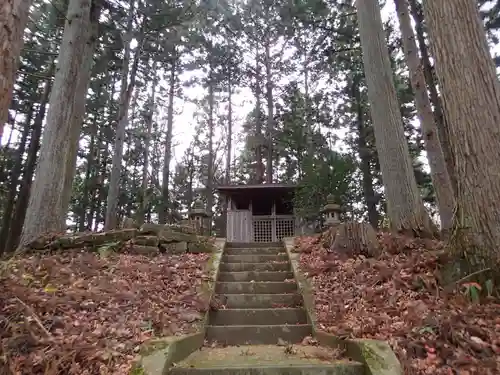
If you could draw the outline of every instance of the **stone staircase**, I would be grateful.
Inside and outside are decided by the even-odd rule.
[[[218,280],[215,291],[225,308],[210,313],[206,337],[208,341],[226,345],[245,345],[289,343],[299,343],[312,332],[312,328],[307,322],[306,312],[302,306],[288,257],[282,245],[278,243],[258,244],[251,248],[246,245],[231,244],[226,247],[221,261]]]
[[[175,375],[276,375],[280,374],[293,375],[364,375],[364,367],[361,363],[317,357],[314,352],[317,348],[310,346],[300,346],[300,350],[296,350],[288,344],[297,344],[312,333],[312,327],[307,321],[307,315],[302,303],[302,298],[298,291],[287,253],[281,243],[247,244],[234,244],[227,244],[222,257],[215,291],[222,308],[210,312],[206,334],[209,345],[195,352],[171,369],[169,373]]]

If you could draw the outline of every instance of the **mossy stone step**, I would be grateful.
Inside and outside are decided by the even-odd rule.
[[[210,325],[206,327],[206,339],[210,342],[216,342],[225,345],[276,345],[282,342],[286,342],[291,344],[300,343],[307,336],[312,335],[312,329],[311,325],[305,324],[297,325],[252,325],[230,326],[212,326]]]
[[[270,308],[268,309],[224,309],[216,311],[211,311],[209,315],[209,324],[215,326],[246,325],[269,325],[292,324],[307,324],[307,316],[305,310],[302,308]]]
[[[288,256],[285,252],[285,254],[275,255],[256,255],[258,254],[252,255],[223,255],[221,261],[224,263],[256,263],[279,262],[285,262],[289,260]]]
[[[285,252],[285,249],[282,247],[257,248],[227,248],[223,251],[225,255],[244,255],[261,254],[274,255]]]
[[[364,366],[360,363],[335,358],[333,349],[313,346],[295,345],[291,348],[273,345],[249,345],[242,347],[233,346],[210,348],[204,347],[196,351],[173,367],[169,373],[178,375],[187,374],[215,374],[219,375],[246,374],[270,375],[287,374],[300,375],[304,374],[319,375],[364,375]]]
[[[170,370],[168,374],[177,375],[365,375],[364,366],[360,363],[354,363],[347,361],[340,361],[336,364],[322,365],[274,365],[246,367],[224,367],[202,368],[185,368],[175,367]]]
[[[245,309],[258,308],[296,307],[302,305],[302,298],[300,294],[296,293],[289,293],[285,294],[229,294],[221,295],[220,297],[226,307],[230,309],[233,308]]]
[[[270,262],[266,263],[220,263],[220,272],[232,272],[255,271],[291,271],[291,267],[290,262],[277,262],[275,263]]]
[[[225,294],[281,294],[293,292],[297,290],[297,284],[295,282],[275,282],[267,281],[265,282],[217,282],[215,289],[216,293]]]
[[[222,282],[226,281],[228,282],[239,281],[243,282],[248,281],[283,281],[287,280],[294,279],[293,272],[279,271],[245,271],[241,272],[219,272],[218,280]]]

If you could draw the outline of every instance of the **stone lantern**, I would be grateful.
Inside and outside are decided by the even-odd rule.
[[[330,193],[327,197],[327,203],[321,211],[326,216],[325,221],[325,226],[334,226],[340,224],[340,214],[342,213],[342,209],[340,205],[336,201],[335,197]]]
[[[206,219],[210,217],[209,213],[205,210],[204,204],[201,200],[197,200],[193,203],[193,207],[189,213],[189,219],[200,232],[200,234],[204,234],[205,229],[209,227],[203,224],[207,221]]]

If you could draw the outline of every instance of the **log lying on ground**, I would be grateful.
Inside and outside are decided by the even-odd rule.
[[[368,257],[378,257],[382,251],[375,231],[371,225],[367,223],[348,222],[340,224],[336,227],[334,232],[330,236],[330,242],[333,238],[333,243],[329,249],[330,251],[339,253],[343,255],[351,257],[361,255]]]

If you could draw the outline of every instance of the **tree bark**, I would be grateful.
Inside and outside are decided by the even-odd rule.
[[[422,135],[424,142],[430,167],[432,181],[436,195],[437,204],[439,211],[441,223],[441,228],[444,234],[448,234],[452,227],[455,204],[454,194],[443,151],[441,147],[438,130],[435,120],[427,90],[425,78],[420,60],[409,13],[408,0],[395,0],[396,10],[398,15],[403,42],[403,46],[410,75],[410,80],[414,91],[417,110],[421,125]]]
[[[1,143],[5,123],[8,121],[8,113],[11,103],[14,84],[19,62],[20,53],[24,43],[23,38],[24,30],[28,20],[29,9],[33,0],[3,0],[0,4],[0,44],[0,142]]]
[[[68,7],[66,23],[58,59],[58,68],[55,75],[54,86],[50,97],[47,121],[41,146],[39,162],[38,162],[27,211],[30,213],[26,217],[21,238],[21,246],[48,232],[61,232],[65,230],[65,217],[66,213],[65,200],[65,183],[68,171],[66,166],[73,142],[72,135],[77,133],[73,128],[76,124],[72,121],[78,92],[78,76],[86,57],[88,38],[88,30],[91,26],[91,5],[89,0],[71,0]]]
[[[360,167],[362,175],[362,179],[363,193],[368,213],[368,218],[370,223],[374,229],[378,229],[380,217],[377,208],[378,198],[376,197],[373,185],[373,178],[370,163],[370,150],[368,149],[366,120],[364,115],[364,111],[359,84],[360,77],[359,76],[354,79],[352,86],[352,96],[355,100],[354,105],[356,109],[358,137],[358,153],[361,160]]]
[[[162,201],[161,210],[159,213],[159,223],[164,224],[167,222],[167,217],[170,205],[169,189],[170,175],[170,163],[172,156],[173,119],[175,94],[177,71],[177,56],[175,47],[174,46],[172,53],[169,82],[169,90],[167,114],[167,129],[164,148],[164,162],[162,180]]]
[[[87,96],[91,75],[93,62],[93,58],[98,37],[98,22],[101,8],[95,4],[98,2],[95,0],[92,4],[90,17],[91,23],[88,30],[84,31],[87,33],[87,40],[84,55],[85,57],[83,63],[78,72],[77,81],[77,91],[74,100],[74,108],[71,120],[72,124],[71,128],[69,153],[66,159],[63,204],[63,209],[64,215],[66,215],[73,190],[73,182],[76,170],[77,155],[79,147],[80,136],[83,125],[86,108]]]
[[[25,217],[29,199],[32,182],[37,160],[37,155],[40,145],[42,131],[42,127],[52,87],[52,80],[47,78],[40,100],[40,106],[33,122],[30,144],[28,148],[26,164],[24,170],[19,193],[15,204],[14,213],[11,222],[10,229],[5,247],[8,250],[14,250],[18,243]],[[55,65],[54,61],[50,63],[46,76],[51,78],[55,70]]]
[[[269,36],[265,46],[265,59],[266,81],[266,88],[267,110],[267,147],[266,170],[266,183],[271,184],[273,181],[273,141],[274,107],[272,75],[271,64],[270,47]]]
[[[255,80],[256,80],[255,84],[256,110],[255,137],[257,141],[255,148],[255,171],[254,182],[258,184],[262,183],[264,180],[264,170],[261,139],[262,137],[262,132],[261,109],[261,84],[260,63],[259,56],[260,58],[259,47],[256,42],[256,58],[255,63],[256,65],[255,69],[256,73]]]
[[[127,31],[124,38],[125,52],[124,52],[122,77],[120,97],[120,104],[118,114],[111,173],[110,178],[106,209],[104,230],[111,230],[116,228],[118,224],[118,203],[121,180],[121,166],[123,158],[123,149],[127,125],[128,125],[128,114],[132,92],[134,88],[142,45],[142,39],[136,49],[134,58],[130,72],[130,81],[128,81],[131,48],[130,45],[133,34],[133,24],[134,4],[135,0],[131,0],[131,5],[130,16],[128,20]]]
[[[82,233],[86,229],[90,230],[90,226],[86,225],[88,216],[92,217],[90,204],[94,194],[93,178],[95,166],[95,156],[97,148],[96,146],[98,134],[97,133],[98,126],[97,125],[97,116],[92,121],[89,149],[87,156],[87,161],[85,176],[83,184],[84,184],[82,195],[82,200],[79,215],[78,231]],[[100,87],[96,97],[101,95],[100,91],[101,87]],[[92,219],[89,220],[91,223]]]
[[[148,192],[147,194],[149,178],[148,180],[149,159],[152,129],[153,125],[153,120],[155,109],[155,92],[158,81],[157,74],[156,75],[157,64],[153,62],[153,70],[151,73],[153,76],[151,92],[148,105],[149,103],[148,113],[146,121],[147,125],[146,134],[144,141],[143,165],[139,205],[137,212],[137,219],[136,221],[138,225],[143,225],[148,205]]]
[[[410,235],[425,236],[435,236],[436,229],[432,222],[420,196],[414,174],[400,112],[396,91],[394,85],[388,50],[386,45],[378,0],[357,0],[356,4],[367,86],[377,148],[387,200],[388,214],[392,230]]]
[[[206,209],[209,215],[212,215],[213,203],[214,177],[214,149],[213,145],[214,129],[215,94],[215,79],[214,64],[210,55],[209,60],[210,60],[208,90],[208,103],[209,107],[208,120],[209,133],[208,138],[208,152],[207,173],[206,196],[207,205]],[[208,223],[208,234],[211,235],[212,223],[212,217],[210,216],[207,221]]]
[[[415,27],[417,39],[421,55],[424,74],[430,96],[431,103],[433,104],[435,122],[438,128],[438,133],[445,159],[448,172],[454,193],[456,197],[456,178],[454,174],[454,165],[453,156],[451,152],[449,140],[449,133],[447,129],[447,121],[443,114],[441,102],[437,89],[429,52],[424,34],[424,18],[421,6],[416,0],[409,0],[410,10],[415,23]]]
[[[457,211],[454,225],[455,232],[451,239],[452,246],[460,255],[464,255],[474,269],[498,265],[500,250],[500,175],[498,171],[498,160],[500,160],[500,134],[498,130],[498,124],[500,120],[500,84],[497,78],[494,63],[490,55],[484,28],[475,1],[471,0],[456,0],[454,1],[424,1],[424,9],[432,49],[434,53],[436,72],[442,97],[445,118],[449,121],[450,143],[455,162],[455,174],[457,178]]]
[[[227,141],[227,152],[226,156],[225,177],[225,184],[229,185],[231,182],[231,173],[232,151],[232,131],[233,123],[232,125],[233,119],[232,110],[232,90],[233,90],[231,73],[229,73],[228,82],[228,106]]]
[[[0,239],[0,254],[7,250],[5,247],[12,222],[12,216],[16,199],[19,179],[23,168],[23,158],[26,148],[31,122],[33,119],[34,110],[31,106],[26,117],[26,121],[22,133],[20,142],[18,147],[16,160],[10,174],[8,194],[5,207],[2,213],[3,217],[1,222]]]

